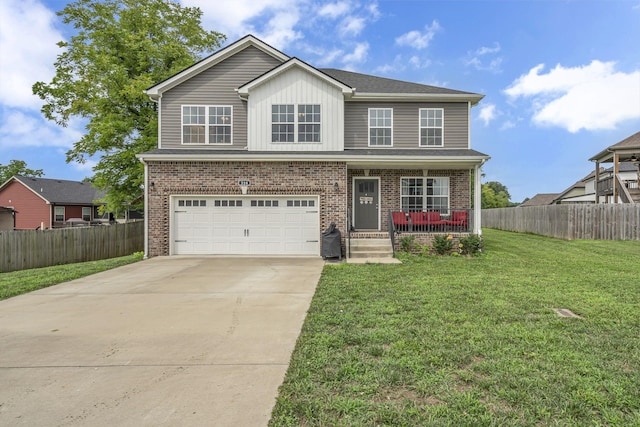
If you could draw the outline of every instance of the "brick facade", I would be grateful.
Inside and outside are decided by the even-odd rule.
[[[222,162],[200,161],[148,161],[147,166],[149,187],[148,212],[149,241],[148,256],[170,255],[170,195],[242,195],[238,182],[242,180],[250,180],[248,195],[313,195],[320,197],[320,234],[333,221],[343,233],[343,248],[347,225],[347,207],[352,208],[352,187],[353,177],[365,176],[364,170],[349,170],[344,162]],[[379,177],[381,198],[381,231],[388,231],[388,211],[400,209],[400,177],[423,176],[423,170],[391,169],[369,170],[369,177]],[[470,205],[470,170],[430,170],[428,176],[450,176],[450,209],[468,209]]]
[[[169,231],[170,227],[170,195],[240,195],[242,190],[237,183],[242,180],[250,180],[248,195],[317,195],[320,200],[320,225],[319,236],[333,221],[341,231],[346,230],[346,181],[347,169],[345,164],[340,162],[218,162],[196,161],[147,161],[148,182],[154,184],[149,188],[148,211],[148,224],[149,236],[148,256],[170,255]]]

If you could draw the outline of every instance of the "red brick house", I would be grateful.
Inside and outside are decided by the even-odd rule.
[[[480,206],[480,167],[489,157],[470,148],[470,110],[484,95],[334,69],[319,69],[281,52],[252,36],[247,36],[145,91],[158,104],[159,124],[158,149],[138,155],[145,166],[146,255],[217,254],[321,255],[322,233],[332,222],[342,231],[343,245],[357,239],[390,237],[390,231],[431,233],[438,232],[481,233],[480,209],[472,210],[471,186],[475,185],[475,206]]]
[[[18,176],[14,176],[0,186],[0,207],[12,209],[15,229],[24,229],[53,228],[67,226],[70,219],[77,219],[88,224],[97,216],[97,209],[100,204],[94,202],[102,196],[90,183],[85,182]]]

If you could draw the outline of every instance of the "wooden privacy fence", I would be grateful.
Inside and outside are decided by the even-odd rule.
[[[122,224],[74,228],[52,229],[43,231],[37,230],[21,230],[0,232],[0,272],[5,272],[63,264],[98,260],[128,255],[144,249],[144,221]]]
[[[527,232],[569,240],[574,239],[601,240],[640,240],[640,204],[601,204],[595,205],[563,204],[556,205],[491,209],[482,209],[482,227],[494,228],[510,231]]]

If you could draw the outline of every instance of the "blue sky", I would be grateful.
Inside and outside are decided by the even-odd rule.
[[[202,8],[204,28],[221,31],[231,42],[250,32],[290,55],[298,57],[318,67],[333,67],[484,94],[485,98],[472,111],[472,147],[493,157],[484,167],[485,181],[499,181],[508,187],[514,202],[539,193],[560,192],[593,170],[588,157],[640,130],[640,0],[557,0],[433,1],[425,0],[331,1],[295,0],[179,0],[183,4]],[[30,168],[43,169],[46,177],[79,180],[92,175],[92,160],[82,165],[65,163],[65,153],[84,131],[80,119],[63,128],[41,118],[39,99],[31,95],[31,85],[37,81],[50,81],[54,73],[53,64],[59,51],[55,43],[69,37],[72,29],[63,25],[54,12],[64,8],[66,0],[1,0],[0,5],[0,165],[14,159],[26,161]]]

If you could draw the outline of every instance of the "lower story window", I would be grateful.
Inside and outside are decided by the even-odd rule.
[[[54,221],[58,222],[62,222],[65,221],[65,210],[64,206],[56,206],[54,209]]]
[[[415,211],[438,211],[444,214],[448,214],[449,210],[449,177],[413,177],[409,178],[401,178],[401,209],[406,212]]]
[[[82,210],[82,217],[83,221],[91,221],[91,207],[83,207]]]

